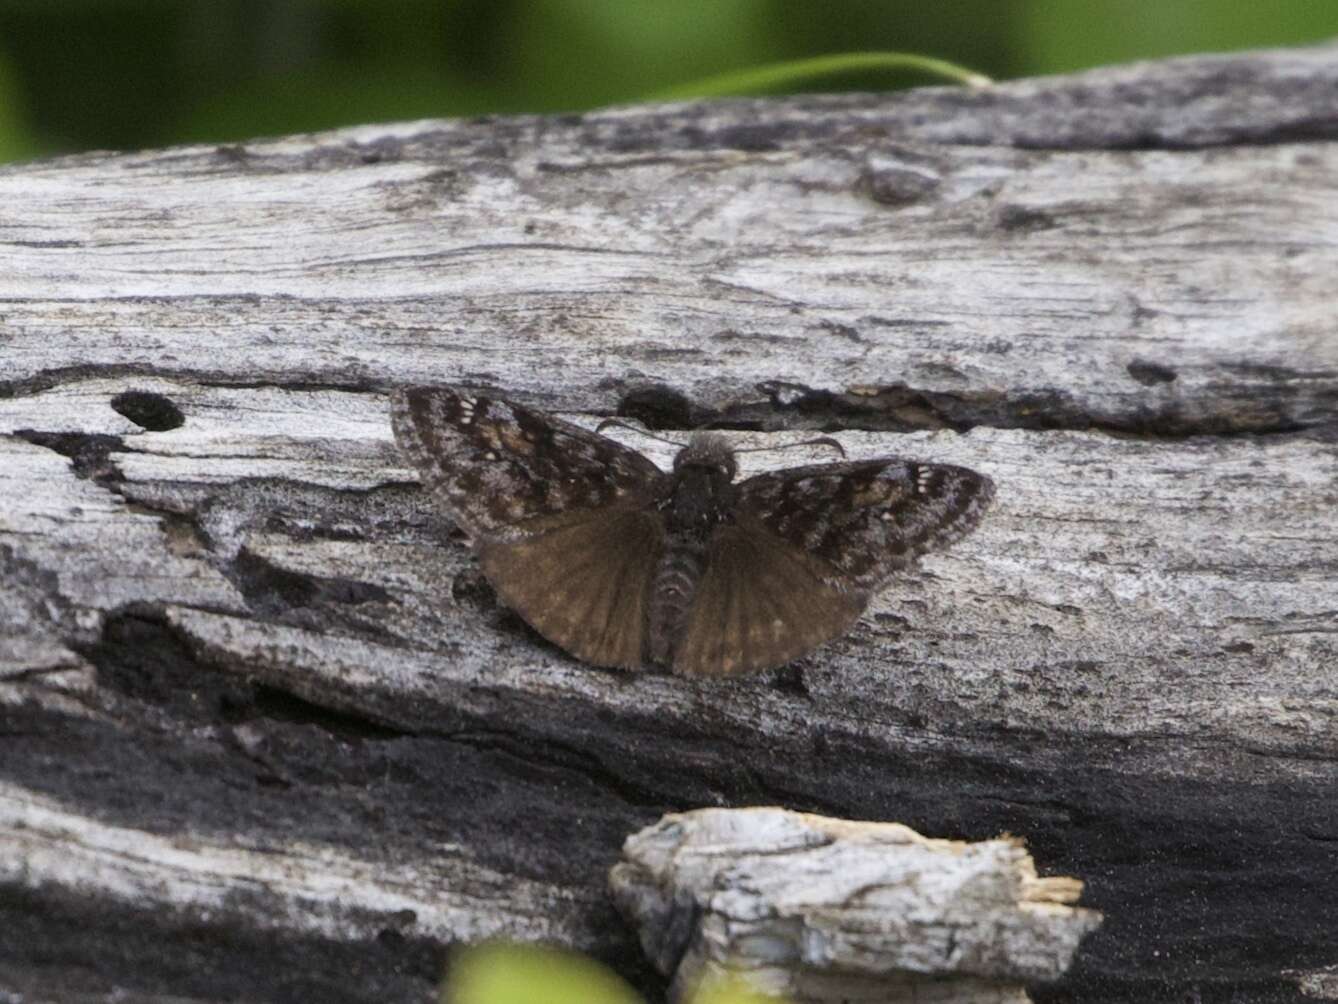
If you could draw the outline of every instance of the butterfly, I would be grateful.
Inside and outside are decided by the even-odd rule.
[[[735,453],[719,433],[696,432],[666,473],[643,455],[607,437],[498,396],[447,387],[400,390],[392,396],[392,424],[396,439],[441,507],[469,535],[483,572],[501,599],[546,638],[590,665],[634,669],[655,666],[683,674],[722,675],[767,669],[788,663],[849,630],[880,586],[923,554],[953,543],[975,528],[994,495],[992,480],[967,468],[895,458],[803,466],[764,473],[738,482]]]

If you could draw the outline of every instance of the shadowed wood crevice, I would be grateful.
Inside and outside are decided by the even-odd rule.
[[[759,381],[742,400],[715,406],[693,400],[671,386],[653,383],[629,384],[608,407],[589,410],[591,415],[633,417],[652,429],[681,431],[701,428],[770,431],[796,429],[906,432],[941,429],[967,431],[975,427],[1101,431],[1127,437],[1182,438],[1197,436],[1264,435],[1338,428],[1337,409],[1331,405],[1304,414],[1291,406],[1295,383],[1307,381],[1338,382],[1338,370],[1292,372],[1255,364],[1247,367],[1254,382],[1222,387],[1222,396],[1213,402],[1187,405],[1168,393],[1167,400],[1116,413],[1089,410],[1081,399],[1064,392],[1030,392],[1014,397],[999,391],[953,393],[895,382],[852,386],[841,393],[792,381]],[[175,379],[204,386],[242,390],[263,387],[294,392],[362,393],[378,398],[389,389],[374,383],[316,383],[275,379],[259,383],[201,380],[190,372],[145,368],[124,373],[129,378],[141,372],[149,379]],[[59,375],[39,374],[25,384],[0,389],[0,397],[31,394],[114,374],[116,366],[95,370],[76,369]],[[1180,375],[1170,365],[1134,357],[1125,367],[1128,377],[1141,386],[1169,389]],[[30,440],[71,456],[72,449],[91,450],[108,439],[74,434],[60,439],[27,429]],[[491,381],[476,381],[480,389],[496,389]],[[159,407],[175,407],[169,397]],[[143,391],[129,390],[125,395],[143,395]]]
[[[944,89],[616,109],[577,116],[412,123],[214,147],[76,157],[0,169],[0,204],[15,206],[0,251],[0,929],[0,989],[70,999],[102,993],[277,1001],[336,982],[322,1000],[427,1000],[449,943],[505,933],[594,951],[652,994],[663,992],[603,885],[625,837],[672,811],[770,804],[857,820],[901,821],[934,838],[1024,837],[1042,875],[1074,875],[1106,919],[1040,1001],[1294,1000],[1332,985],[1338,766],[1338,336],[1331,297],[1338,268],[1338,53],[1326,48],[1181,59],[966,91]],[[994,479],[997,502],[975,534],[895,581],[846,636],[774,674],[714,681],[599,671],[562,655],[496,601],[459,531],[434,510],[390,437],[389,392],[432,382],[492,388],[590,427],[616,412],[666,431],[720,425],[738,446],[783,445],[829,429],[854,461],[889,455],[969,467]],[[813,447],[741,456],[746,473],[831,458]],[[622,428],[609,432],[665,467],[674,449]]]

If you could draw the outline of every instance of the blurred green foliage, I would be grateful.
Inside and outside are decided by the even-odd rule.
[[[643,1000],[615,973],[594,961],[572,953],[551,948],[497,942],[457,951],[440,995],[441,1004],[644,1004]]]
[[[441,988],[440,1004],[646,1004],[616,973],[583,956],[553,948],[497,942],[459,950],[453,958],[449,973]],[[733,978],[699,989],[689,1004],[784,1004],[783,1000],[754,993],[742,982]]]
[[[378,0],[0,0],[0,161],[98,147],[137,148],[191,140],[226,141],[356,123],[425,117],[575,110],[638,100],[692,81],[818,55],[873,50],[920,53],[1003,78],[1179,53],[1313,42],[1338,35],[1338,3],[1304,0],[1249,4],[1234,0],[939,0],[935,5],[899,0]],[[795,79],[771,89],[885,89],[933,80],[922,73],[864,70]]]

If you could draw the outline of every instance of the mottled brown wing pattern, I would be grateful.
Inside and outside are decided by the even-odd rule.
[[[647,499],[662,474],[651,461],[611,440],[541,412],[504,400],[446,387],[402,390],[392,396],[392,425],[396,439],[418,469],[435,497],[471,536],[494,535],[506,538],[525,535],[527,521],[564,514],[571,520],[586,512]]]
[[[893,573],[910,566],[921,554],[948,546],[974,529],[993,497],[994,483],[987,477],[965,468],[893,458],[879,460],[800,467],[763,474],[744,481],[739,487],[739,511],[755,519],[778,538],[818,560],[824,567],[822,581],[841,589],[871,593]]]
[[[712,542],[707,568],[700,582],[682,636],[675,649],[673,668],[676,672],[697,675],[724,675],[776,667],[799,657],[824,642],[845,632],[859,618],[869,594],[844,589],[823,580],[821,567],[812,558],[759,525],[746,519],[717,529]]]
[[[696,438],[675,459],[674,474],[664,474],[646,458],[604,437],[510,401],[451,388],[418,388],[393,395],[392,418],[395,436],[438,501],[471,536],[484,572],[503,601],[552,642],[594,665],[635,668],[655,660],[687,674],[732,674],[782,665],[849,629],[877,587],[928,550],[947,546],[975,527],[994,494],[991,480],[965,468],[895,459],[804,467],[768,473],[731,486],[735,466],[728,447]],[[655,613],[680,593],[684,605],[668,622]]]
[[[644,662],[646,615],[655,567],[660,558],[664,535],[661,518],[652,511],[611,509],[584,521],[540,520],[552,526],[512,540],[488,537],[479,548],[482,568],[502,600],[549,640],[592,665],[637,668]]]

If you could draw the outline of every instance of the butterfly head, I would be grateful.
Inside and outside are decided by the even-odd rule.
[[[666,517],[666,525],[671,535],[688,535],[702,545],[714,528],[729,518],[736,490],[732,485],[737,469],[734,453],[724,438],[715,433],[694,433],[689,443],[675,457],[670,490],[659,504]]]
[[[726,484],[732,482],[737,473],[737,464],[733,450],[723,436],[708,432],[695,432],[688,443],[675,457],[673,467],[675,473],[680,474],[692,468],[711,475],[713,480],[721,479]]]

